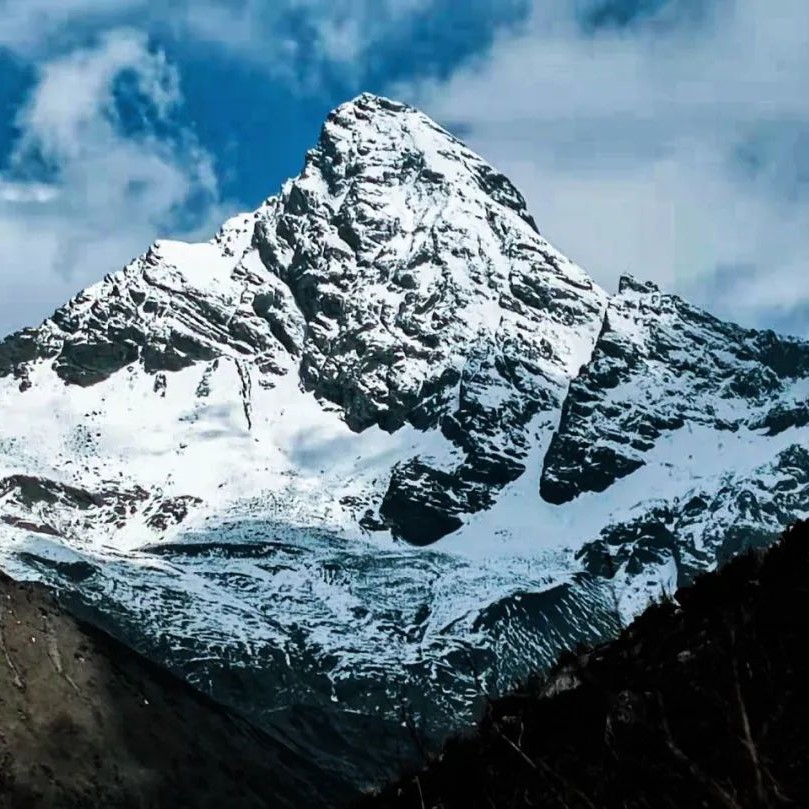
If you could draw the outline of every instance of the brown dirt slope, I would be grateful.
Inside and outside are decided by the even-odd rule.
[[[0,807],[90,808],[215,807],[276,807],[327,806],[342,789],[266,735],[229,714],[180,681],[96,629],[83,625],[68,615],[46,591],[37,585],[18,584],[0,575]]]
[[[410,809],[460,809],[522,807],[553,809],[754,809],[809,806],[809,654],[809,522],[794,526],[773,549],[739,557],[717,574],[707,574],[673,600],[652,607],[614,642],[596,650],[567,655],[548,678],[492,703],[476,734],[454,740],[426,768],[360,803],[364,808],[403,807]]]

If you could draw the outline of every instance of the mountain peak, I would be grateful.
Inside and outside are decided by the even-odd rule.
[[[458,515],[486,508],[495,490],[521,474],[533,441],[527,438],[531,419],[562,396],[568,381],[588,355],[599,326],[606,296],[589,277],[539,236],[524,199],[508,179],[428,117],[412,107],[365,94],[335,110],[326,121],[317,147],[308,153],[304,170],[259,217],[254,240],[266,268],[286,284],[305,323],[300,376],[304,387],[343,410],[348,426],[359,432],[375,425],[392,433],[407,425],[423,430],[439,427],[451,443],[453,484],[441,466],[415,457],[395,470],[381,514],[398,535],[426,545],[461,525]]]
[[[528,212],[524,197],[506,177],[428,116],[409,105],[369,93],[364,93],[332,111],[324,123],[317,148],[308,153],[304,177],[313,173],[321,175],[339,191],[339,179],[351,181],[363,179],[390,184],[397,179],[407,183],[454,184],[470,191],[475,189],[492,200],[511,209],[536,232],[536,224]]]
[[[65,383],[90,387],[123,376],[140,379],[162,399],[186,370],[203,378],[188,384],[194,407],[210,394],[210,380],[222,366],[233,368],[240,424],[259,434],[273,406],[257,404],[260,390],[273,390],[287,375],[356,434],[375,427],[391,434],[405,428],[439,432],[437,458],[412,453],[388,471],[389,491],[369,509],[379,524],[413,543],[429,544],[463,524],[461,516],[487,508],[498,490],[521,475],[538,440],[543,440],[571,378],[590,355],[602,318],[607,296],[584,272],[540,237],[521,195],[507,178],[424,114],[405,104],[365,93],[329,114],[316,147],[308,152],[303,171],[254,212],[235,217],[206,245],[161,241],[119,273],[109,276],[61,309],[42,330],[0,343],[0,376],[14,376],[20,389],[30,390],[35,366],[48,364]],[[540,439],[532,422],[544,412]]]
[[[343,107],[354,106],[367,109],[379,108],[385,110],[402,112],[413,108],[402,102],[368,91],[364,91],[351,100],[339,106]]]

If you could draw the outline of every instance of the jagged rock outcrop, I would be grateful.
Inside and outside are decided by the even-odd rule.
[[[210,362],[221,356],[246,357],[263,373],[281,373],[287,348],[292,346],[288,333],[296,333],[295,313],[288,291],[256,263],[250,266],[232,260],[251,238],[252,217],[247,215],[230,220],[212,242],[178,254],[168,242],[154,245],[147,253],[122,271],[83,291],[37,329],[29,329],[7,338],[0,346],[0,376],[14,375],[26,387],[31,363],[52,359],[54,372],[68,385],[92,386],[137,363],[149,373],[175,372],[197,363]]]
[[[583,545],[576,555],[592,575],[614,581],[624,619],[629,620],[649,599],[649,588],[643,584],[654,581],[662,596],[691,584],[700,574],[749,550],[764,548],[799,516],[809,514],[809,452],[805,446],[794,444],[781,451],[770,461],[747,473],[728,474],[704,488],[696,487],[684,497],[642,504],[623,520],[606,526],[598,539]]]
[[[769,436],[806,424],[806,394],[809,383],[809,343],[720,321],[673,295],[664,294],[654,285],[625,277],[621,280],[618,295],[611,299],[592,357],[572,384],[563,409],[561,422],[544,459],[540,490],[543,499],[560,505],[585,492],[600,492],[644,465],[645,457],[663,435],[704,425],[718,431],[765,430]]]

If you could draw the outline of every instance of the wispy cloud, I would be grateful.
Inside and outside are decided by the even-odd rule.
[[[0,317],[7,329],[37,321],[44,312],[142,251],[158,232],[168,229],[181,236],[212,230],[221,217],[217,184],[210,156],[198,146],[190,133],[172,121],[172,113],[181,100],[177,76],[160,52],[150,49],[142,33],[117,29],[102,36],[95,44],[41,63],[37,83],[17,116],[20,136],[8,160],[8,169],[0,179],[0,240],[4,244],[3,283],[5,295],[0,296]],[[147,123],[135,134],[123,130],[120,104],[125,98],[131,106],[148,105]]]
[[[433,0],[285,0],[271,4],[257,0],[244,0],[228,3],[221,0],[203,0],[203,2],[186,5],[171,14],[175,24],[212,41],[236,46],[242,56],[255,50],[254,57],[271,65],[276,58],[281,63],[289,57],[289,51],[274,52],[272,46],[284,42],[295,55],[307,50],[311,59],[353,67],[375,43],[402,31],[398,26],[435,4]]]
[[[355,77],[361,75],[364,63],[373,58],[373,49],[406,33],[408,24],[423,13],[438,10],[448,0],[271,0],[178,0],[169,3],[158,0],[66,0],[0,0],[0,44],[24,54],[34,55],[65,41],[67,31],[74,37],[87,30],[97,31],[127,24],[151,33],[171,34],[185,41],[193,41],[221,47],[239,60],[249,61],[290,82],[311,87],[336,70]]]
[[[728,315],[794,330],[807,330],[798,320],[809,294],[809,151],[809,94],[805,93],[809,64],[804,32],[809,29],[809,7],[801,0],[784,0],[774,5],[752,0],[724,0],[612,3],[623,8],[600,27],[584,23],[608,4],[591,0],[573,5],[536,2],[532,16],[518,34],[503,34],[487,58],[457,71],[450,79],[398,89],[447,124],[461,128],[474,146],[521,184],[544,232],[609,286],[626,269],[679,290]]]
[[[122,19],[135,12],[143,14],[150,5],[149,0],[116,0],[113,4],[107,0],[0,0],[0,45],[29,56],[39,56],[56,42],[68,41],[88,25],[110,28],[119,25]]]

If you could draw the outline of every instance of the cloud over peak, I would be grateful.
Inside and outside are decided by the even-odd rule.
[[[610,3],[587,0],[575,8],[535,1],[532,14],[518,33],[504,33],[486,58],[458,70],[449,80],[407,85],[400,91],[443,121],[462,127],[473,145],[521,184],[542,230],[607,285],[627,269],[689,295],[731,317],[801,331],[797,303],[809,297],[806,262],[809,245],[809,160],[803,147],[809,135],[809,96],[806,92],[809,58],[804,33],[809,27],[809,7],[797,0],[786,0],[775,8],[754,0],[724,0]],[[582,23],[612,5],[611,23],[600,28]],[[745,272],[729,273],[727,267],[746,267]]]

